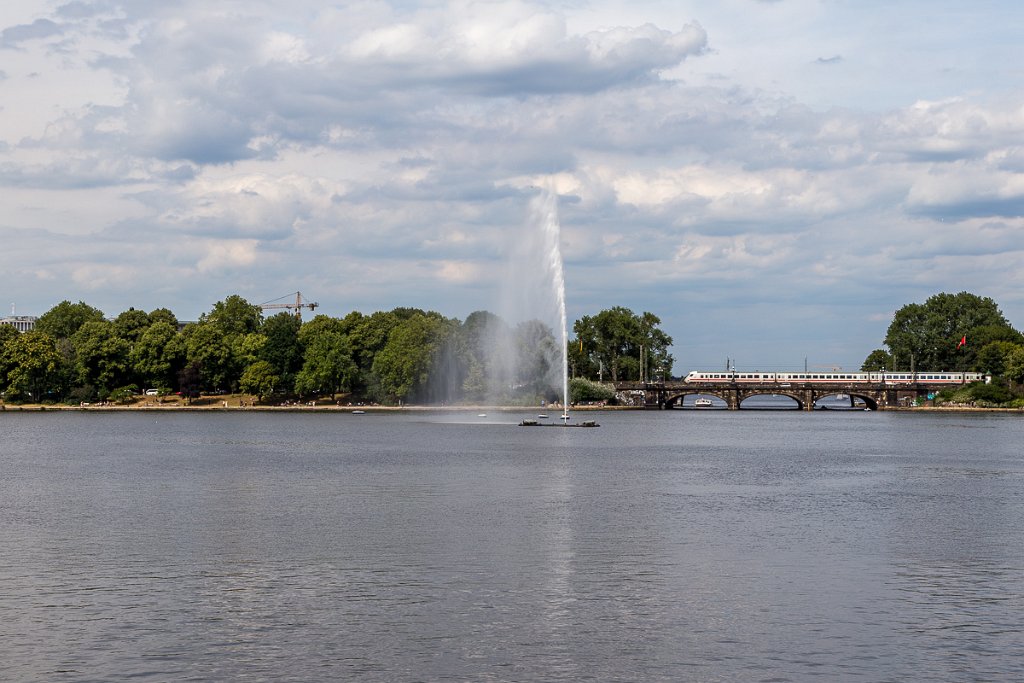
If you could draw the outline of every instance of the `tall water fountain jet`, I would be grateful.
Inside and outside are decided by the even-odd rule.
[[[569,394],[568,389],[568,336],[566,310],[564,271],[561,249],[561,233],[557,209],[557,196],[552,192],[546,191],[537,200],[544,243],[545,266],[550,278],[552,289],[556,304],[558,320],[560,327],[561,372],[563,404],[563,419],[568,419]]]
[[[548,369],[547,381],[551,389],[560,388],[563,413],[566,417],[569,399],[567,346],[568,340],[564,273],[561,249],[561,233],[557,207],[557,195],[549,190],[543,190],[531,201],[528,217],[523,229],[508,236],[506,271],[502,286],[499,313],[504,319],[522,324],[537,321],[548,327],[555,340],[537,340],[541,348],[532,350],[545,352]],[[522,368],[515,366],[520,355],[509,338],[496,355],[496,364],[504,365],[502,372],[506,377],[521,375]]]

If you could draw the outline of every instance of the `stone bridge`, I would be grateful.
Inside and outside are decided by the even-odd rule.
[[[690,395],[714,396],[724,400],[730,410],[738,410],[745,399],[755,396],[785,396],[793,399],[802,410],[813,410],[816,400],[829,396],[848,395],[852,403],[857,398],[870,410],[880,410],[911,406],[917,400],[942,389],[962,386],[958,384],[888,384],[859,382],[811,383],[796,382],[785,384],[770,382],[747,383],[740,381],[687,383],[680,380],[661,383],[615,382],[616,391],[634,397],[636,403],[650,409],[671,409],[681,405],[684,397]]]

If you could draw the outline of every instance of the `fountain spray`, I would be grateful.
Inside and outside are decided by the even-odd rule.
[[[563,420],[568,420],[569,393],[568,388],[568,338],[563,260],[561,250],[561,233],[557,207],[557,196],[553,191],[545,190],[537,200],[538,213],[540,218],[544,243],[544,264],[551,283],[557,309],[557,316],[560,324],[561,372],[563,403]]]

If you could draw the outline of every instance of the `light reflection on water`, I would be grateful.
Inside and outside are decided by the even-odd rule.
[[[226,414],[8,414],[0,416],[7,438],[0,447],[0,614],[0,662],[6,680],[228,680],[654,680],[733,681],[868,680],[1020,680],[1024,595],[1024,469],[1018,452],[1024,425],[1017,416],[862,413],[599,413],[600,429],[516,428],[526,414],[494,413],[485,421],[472,414],[307,415]]]

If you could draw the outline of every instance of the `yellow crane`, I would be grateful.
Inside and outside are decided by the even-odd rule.
[[[258,305],[263,310],[282,309],[293,310],[297,319],[301,320],[301,309],[306,308],[312,311],[320,305],[316,302],[308,302],[303,300],[301,292],[294,292],[295,302],[277,303],[286,297],[292,296],[292,293]]]

